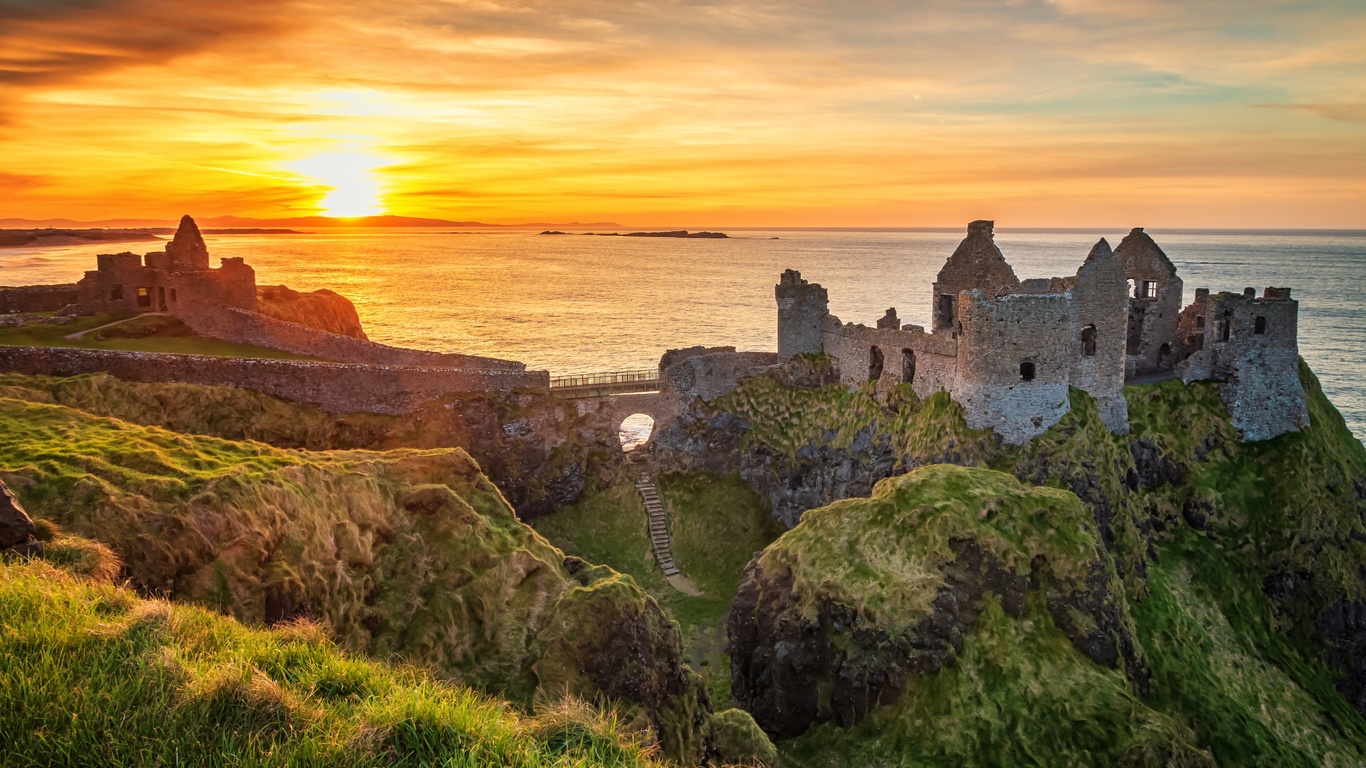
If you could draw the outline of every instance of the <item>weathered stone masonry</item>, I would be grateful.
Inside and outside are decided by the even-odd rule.
[[[828,312],[827,292],[791,269],[784,272],[777,287],[779,358],[784,361],[797,354],[825,353],[837,361],[841,382],[853,388],[873,383],[879,394],[900,383],[909,383],[920,397],[944,390],[963,406],[969,427],[994,429],[1006,443],[1020,444],[1045,431],[1070,410],[1069,388],[1079,388],[1096,398],[1103,421],[1115,433],[1127,432],[1127,407],[1122,388],[1133,377],[1156,374],[1222,382],[1221,395],[1244,439],[1262,440],[1308,425],[1304,393],[1297,376],[1297,306],[1287,289],[1269,288],[1259,300],[1249,288],[1242,296],[1198,290],[1195,302],[1182,311],[1182,282],[1164,251],[1140,228],[1134,229],[1113,252],[1104,238],[1096,243],[1075,276],[1020,281],[995,244],[992,221],[976,221],[941,270],[933,287],[932,333],[913,325],[900,326],[893,308],[872,327],[844,323]]]

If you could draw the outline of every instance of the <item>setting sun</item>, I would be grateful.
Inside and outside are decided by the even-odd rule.
[[[291,165],[292,169],[317,181],[319,190],[327,190],[318,204],[323,215],[346,218],[378,215],[385,213],[376,169],[385,163],[381,158],[358,152],[341,152],[316,155]]]

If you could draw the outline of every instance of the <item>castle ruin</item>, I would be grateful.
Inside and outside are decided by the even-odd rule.
[[[1183,284],[1172,261],[1142,228],[1134,228],[1113,251],[1105,238],[1096,243],[1074,276],[1019,280],[994,241],[992,221],[976,221],[939,273],[933,287],[932,328],[901,324],[893,308],[872,327],[843,322],[829,313],[827,291],[788,269],[774,288],[778,307],[778,344],[780,361],[801,354],[825,354],[837,361],[841,382],[850,387],[874,386],[880,393],[905,382],[922,398],[942,390],[963,406],[970,427],[993,429],[1008,444],[1020,444],[1046,431],[1070,410],[1069,388],[1084,390],[1096,400],[1104,424],[1118,435],[1127,431],[1128,411],[1122,388],[1129,382],[1173,377],[1221,382],[1221,396],[1244,440],[1264,440],[1308,425],[1305,395],[1298,376],[1297,305],[1288,288],[1267,288],[1259,299],[1251,287],[1239,295],[1198,289],[1191,305],[1183,305]]]
[[[159,312],[181,317],[208,307],[234,307],[248,311],[257,310],[256,272],[241,258],[222,258],[219,269],[210,268],[208,249],[194,220],[187,215],[182,218],[176,233],[162,252],[151,252],[142,257],[130,252],[97,255],[97,270],[87,272],[78,285],[79,295],[78,306],[81,314],[113,314]]]

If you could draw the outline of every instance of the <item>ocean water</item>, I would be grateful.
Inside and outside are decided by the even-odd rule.
[[[557,374],[651,368],[666,349],[698,345],[731,345],[748,350],[776,349],[774,286],[782,269],[793,268],[829,289],[831,311],[843,320],[872,324],[893,306],[903,321],[929,326],[932,281],[963,231],[732,231],[730,240],[698,240],[540,235],[533,231],[452,232],[387,230],[264,236],[207,236],[213,257],[242,256],[255,267],[259,285],[286,284],[300,291],[328,287],[353,299],[371,339],[385,343],[514,359]],[[1300,350],[1359,439],[1366,435],[1366,232],[1150,232],[1180,270],[1189,302],[1196,287],[1240,291],[1245,287],[1290,286],[1300,303]],[[995,239],[1020,278],[1073,274],[1100,235],[1116,246],[1126,231],[1001,231]],[[77,281],[99,252],[158,250],[154,242],[0,250],[0,286]]]

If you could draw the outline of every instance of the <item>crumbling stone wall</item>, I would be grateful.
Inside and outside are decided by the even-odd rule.
[[[709,402],[735,389],[742,378],[759,374],[780,361],[777,354],[766,352],[737,352],[735,347],[697,347],[683,349],[670,349],[662,356],[659,365],[661,392],[690,404],[695,397]]]
[[[518,389],[549,390],[549,374],[543,371],[498,370],[465,368],[367,365],[64,348],[0,346],[0,371],[28,374],[65,376],[102,372],[127,380],[146,382],[171,382],[242,387],[317,406],[331,413],[373,412],[387,414],[409,413],[444,395],[459,392],[506,392]]]
[[[817,284],[811,284],[801,278],[800,272],[788,269],[782,274],[775,291],[778,308],[778,357],[784,361],[798,354],[820,354],[822,342],[822,322],[828,311],[828,297],[825,289]]]
[[[960,349],[971,351],[958,356],[956,384],[950,395],[964,408],[967,424],[975,429],[992,428],[1007,444],[1020,444],[1043,432],[1063,417],[1070,408],[1068,387],[1073,360],[1070,335],[1072,310],[1070,297],[1062,294],[1015,294],[992,299],[978,291],[963,292],[958,315]]]
[[[1126,368],[1127,318],[1122,308],[1126,305],[1127,281],[1123,268],[1105,239],[1101,239],[1093,248],[1078,271],[1070,289],[1072,304],[1070,339],[1072,361],[1070,384],[1089,393],[1096,399],[1102,420],[1111,432],[1121,434],[1128,432],[1128,415],[1127,402],[1123,395]]]
[[[1209,380],[1222,382],[1220,393],[1232,421],[1245,441],[1266,440],[1289,431],[1297,431],[1309,425],[1306,397],[1298,373],[1297,323],[1298,302],[1290,298],[1290,288],[1267,288],[1259,299],[1253,288],[1247,288],[1243,294],[1225,293],[1203,295],[1206,326],[1203,347],[1180,364],[1179,369],[1184,381]]]
[[[1178,319],[1183,307],[1183,284],[1174,265],[1162,250],[1142,228],[1134,228],[1114,251],[1133,287],[1133,294],[1129,302],[1127,351],[1129,376],[1172,370],[1177,362],[1176,340]]]
[[[871,328],[861,324],[842,324],[835,316],[829,316],[824,326],[823,347],[825,353],[835,359],[841,383],[850,387],[859,387],[876,380],[876,390],[882,394],[892,387],[909,381],[918,396],[925,397],[937,391],[947,391],[952,389],[957,367],[956,361],[958,342],[951,334],[928,334],[921,326],[908,325],[898,328],[883,327]],[[874,365],[875,355],[880,364]]]
[[[80,301],[81,292],[76,284],[56,284],[12,287],[0,287],[0,314],[21,313],[54,312]]]
[[[976,290],[987,296],[994,296],[1018,291],[1020,282],[994,241],[994,221],[978,220],[968,224],[968,234],[945,263],[933,285],[932,328],[934,332],[957,330],[957,304],[963,291]]]
[[[332,361],[376,365],[423,366],[519,371],[525,370],[525,363],[483,357],[400,348],[315,329],[232,307],[205,306],[185,313],[181,318],[196,334],[235,343],[254,345]]]

